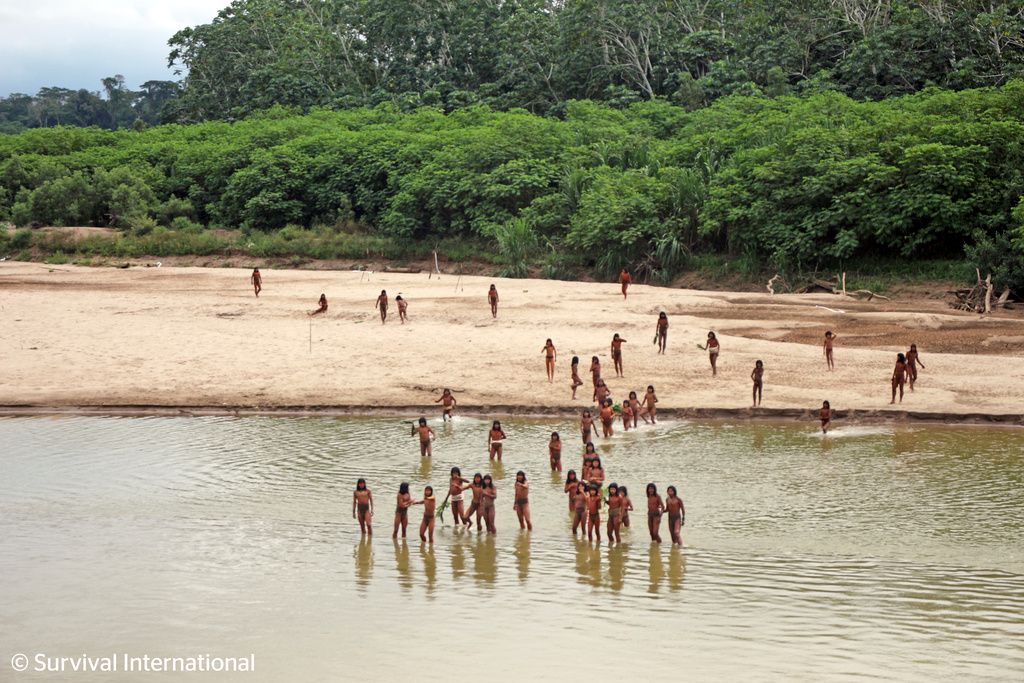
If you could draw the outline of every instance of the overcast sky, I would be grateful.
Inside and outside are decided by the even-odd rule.
[[[18,92],[33,95],[43,87],[62,87],[72,89],[102,90],[101,78],[122,74],[128,87],[135,89],[148,80],[176,80],[172,70],[167,69],[168,39],[180,29],[210,22],[232,0],[0,0],[0,97]]]

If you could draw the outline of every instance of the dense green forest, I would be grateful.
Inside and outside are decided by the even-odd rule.
[[[146,81],[137,92],[128,88],[122,76],[118,75],[102,79],[103,91],[76,90],[54,87],[42,88],[35,96],[19,93],[0,98],[0,134],[16,134],[28,129],[58,126],[95,126],[109,130],[160,124],[163,106],[178,94],[179,84],[172,81]]]
[[[122,131],[62,127],[0,137],[0,214],[20,226],[35,221],[54,225],[113,224],[140,234],[158,224],[197,232],[197,224],[242,229],[267,253],[287,253],[287,239],[360,232],[391,240],[495,239],[515,267],[531,257],[547,265],[550,276],[583,266],[608,275],[627,265],[642,275],[668,281],[696,253],[723,253],[790,270],[830,266],[855,257],[960,257],[965,244],[995,249],[995,266],[1007,260],[999,245],[1020,251],[1020,228],[1024,214],[1024,80],[997,88],[952,92],[938,89],[878,102],[853,100],[834,91],[799,97],[731,96],[692,112],[658,99],[623,108],[586,101],[568,102],[563,118],[543,117],[518,109],[498,113],[481,104],[447,113],[430,107],[404,112],[392,103],[343,111],[316,110],[304,115],[277,107],[238,122],[212,122]]]

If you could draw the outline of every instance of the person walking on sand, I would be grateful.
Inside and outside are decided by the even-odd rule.
[[[823,403],[822,407],[819,412],[819,417],[823,434],[825,434],[830,426],[833,415],[833,411],[830,407],[830,402],[826,400]]]
[[[613,361],[616,374],[616,377],[623,377],[623,369],[621,345],[627,341],[627,340],[621,338],[619,334],[615,333],[611,342],[611,354]]]
[[[365,479],[359,478],[357,482],[357,486],[353,494],[353,517],[357,519],[360,525],[362,534],[372,534],[371,519],[373,515],[373,501],[372,494],[368,488]]]
[[[434,430],[427,425],[427,421],[425,417],[420,417],[417,425],[413,425],[411,435],[419,435],[421,453],[421,457],[432,457],[432,450],[431,443],[433,438],[436,437]]]
[[[499,421],[494,421],[492,427],[489,431],[488,438],[489,459],[493,461],[495,458],[500,462],[502,458],[502,449],[503,440],[507,438],[502,429]]]
[[[757,360],[754,368],[751,374],[751,378],[753,381],[753,400],[752,407],[758,407],[761,402],[761,397],[763,385],[763,377],[764,369],[762,360]]]
[[[654,343],[658,344],[658,353],[664,355],[667,342],[667,337],[668,321],[666,313],[663,310],[659,315],[656,325],[656,332],[654,340]]]
[[[322,293],[318,303],[319,303],[319,308],[313,311],[308,313],[308,315],[313,316],[318,315],[328,310],[328,303],[325,294]]]
[[[646,488],[646,492],[648,503],[648,526],[652,541],[660,544],[662,540],[660,536],[660,523],[662,514],[664,510],[664,504],[661,497],[657,494],[657,486],[653,483],[649,483]]]
[[[258,268],[254,268],[253,272],[251,276],[251,281],[254,287],[255,295],[258,299],[259,294],[262,289],[262,278]]]
[[[387,311],[388,307],[388,298],[385,290],[383,290],[376,301],[375,306],[380,312],[382,324],[386,324]]]
[[[707,345],[700,348],[707,350],[710,362],[713,372],[713,376],[717,376],[717,359],[720,349],[720,345],[714,332],[708,332]]]
[[[546,373],[549,383],[553,383],[554,379],[554,372],[557,353],[552,341],[552,339],[548,338],[541,352],[545,354]]]
[[[498,293],[494,284],[491,284],[488,294],[488,300],[492,314],[492,318],[496,318],[499,298]]]
[[[576,391],[578,387],[584,385],[578,374],[579,362],[579,356],[573,356],[571,367],[571,379],[572,399],[576,400]]]
[[[627,290],[631,282],[631,276],[627,269],[623,267],[623,269],[619,276],[618,280],[621,285],[621,290],[625,300],[627,296]]]
[[[834,340],[838,337],[831,331],[826,331],[823,343],[823,353],[826,359],[828,371],[834,371],[835,369],[833,354],[833,346]]]
[[[407,320],[407,311],[408,303],[400,294],[396,296],[396,303],[397,305],[401,323],[404,324]]]
[[[518,471],[516,477],[514,499],[514,509],[517,514],[521,529],[532,530],[532,525],[530,517],[530,512],[528,496],[529,490],[529,485],[526,479],[526,474],[522,471]]]
[[[892,388],[892,399],[890,405],[896,402],[897,389],[898,388],[900,403],[902,403],[904,392],[904,386],[906,381],[907,365],[906,359],[903,353],[898,353],[896,362],[891,380]]]
[[[453,413],[457,406],[457,401],[448,388],[445,388],[441,397],[435,400],[435,403],[442,402],[443,406],[443,421],[449,421],[453,420]]]
[[[914,386],[918,375],[917,366],[920,362],[921,369],[925,368],[924,364],[920,360],[919,354],[917,349],[916,344],[911,344],[910,348],[906,355],[906,359],[910,390],[914,392]]]
[[[594,395],[592,400],[597,401],[597,388],[601,379],[601,368],[598,356],[593,356],[590,370],[592,374],[592,378],[594,389]]]
[[[409,493],[409,483],[402,482],[400,486],[397,496],[393,538],[397,538],[398,532],[401,527],[402,537],[405,539],[408,522],[408,509],[413,503],[411,495]]]

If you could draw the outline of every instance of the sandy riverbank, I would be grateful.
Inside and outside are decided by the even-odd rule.
[[[129,413],[166,411],[300,413],[366,413],[439,411],[432,402],[449,386],[467,412],[482,414],[570,414],[590,404],[590,357],[598,354],[614,399],[653,383],[666,414],[695,417],[799,418],[813,413],[825,398],[844,416],[865,421],[909,420],[1024,423],[1024,328],[1013,314],[983,318],[949,309],[942,300],[922,298],[860,302],[829,295],[769,295],[694,291],[635,285],[624,303],[617,285],[442,275],[263,269],[264,291],[254,298],[247,268],[96,268],[5,262],[0,267],[0,406],[5,413],[76,410]],[[896,352],[904,351],[917,342],[924,365],[916,390],[891,407],[889,381]],[[766,363],[763,409],[750,411],[750,371],[758,358]],[[698,349],[710,329],[722,340],[718,377],[712,377],[706,354]],[[652,342],[658,311],[669,315],[668,354],[659,357]],[[615,332],[624,337],[625,379],[615,378],[608,348]],[[837,333],[835,373],[826,372],[820,341],[826,328]],[[556,383],[545,381],[542,347],[550,336],[558,349]],[[580,400],[570,400],[569,363],[574,354],[581,358]],[[383,288],[393,299],[387,325],[382,325],[373,304]],[[485,292],[493,281],[501,294],[498,319],[491,319]],[[409,324],[400,325],[393,297],[399,293],[409,301]],[[325,316],[307,317],[322,292],[331,304]]]

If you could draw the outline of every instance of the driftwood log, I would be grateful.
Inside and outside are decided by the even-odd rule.
[[[994,303],[992,297],[994,290],[991,280],[991,274],[988,274],[983,281],[980,275],[980,271],[976,268],[977,281],[975,285],[968,289],[954,290],[947,292],[953,296],[953,301],[949,302],[949,306],[956,309],[980,313],[990,313],[993,309],[1000,308],[1013,307],[1009,300],[1010,288],[1005,288]]]

